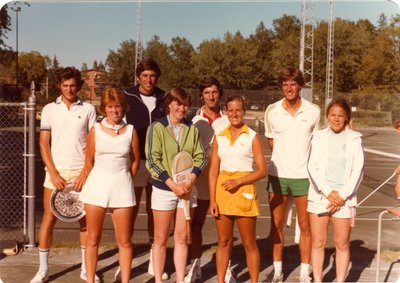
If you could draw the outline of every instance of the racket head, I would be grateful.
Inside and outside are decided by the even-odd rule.
[[[185,151],[181,151],[174,157],[172,169],[173,179],[175,183],[180,183],[186,181],[189,177],[194,165],[193,159],[189,153]]]
[[[79,220],[86,215],[85,214],[84,206],[83,202],[79,200],[79,193],[70,188],[74,185],[68,185],[62,190],[53,190],[50,199],[50,206],[53,213],[56,217],[62,221],[67,222],[74,222]]]

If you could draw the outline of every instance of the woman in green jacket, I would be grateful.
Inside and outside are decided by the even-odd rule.
[[[174,261],[176,272],[176,282],[184,282],[186,264],[188,252],[186,225],[186,218],[183,210],[182,197],[187,198],[187,194],[191,194],[190,201],[190,207],[197,207],[197,193],[195,188],[192,189],[197,177],[206,166],[206,156],[205,151],[201,145],[197,128],[189,121],[185,119],[191,102],[191,98],[183,88],[173,88],[167,95],[165,101],[166,111],[167,115],[153,123],[148,129],[146,141],[146,166],[151,174],[153,183],[152,205],[154,224],[153,265],[155,278],[155,282],[162,282],[162,274],[164,269],[166,254],[166,249],[169,233],[173,218],[175,215],[174,241],[175,245],[174,254]],[[194,162],[194,166],[188,182],[178,184],[173,181],[172,176],[172,166],[174,158],[180,151],[187,151],[192,157]]]

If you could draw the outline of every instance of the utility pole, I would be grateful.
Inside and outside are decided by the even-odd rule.
[[[18,81],[19,83],[18,74],[18,58],[19,54],[18,41],[18,14],[21,10],[21,7],[11,7],[12,10],[16,12],[16,87],[18,90]]]
[[[141,34],[142,30],[141,15],[142,17],[141,6],[141,2],[140,0],[137,2],[136,19],[136,32],[135,51],[135,72],[138,64],[142,59],[143,55],[142,42],[142,36]],[[137,78],[135,73],[135,85],[137,84]]]
[[[333,98],[333,85],[334,81],[333,77],[334,61],[334,30],[333,7],[333,0],[329,0],[329,12],[330,16],[328,24],[328,28],[327,49],[326,74],[326,78],[325,101],[325,109],[332,100]]]
[[[301,7],[301,28],[300,49],[300,53],[299,68],[302,72],[305,79],[305,84],[301,91],[301,96],[308,101],[312,102],[313,98],[313,58],[314,36],[314,9],[313,0],[309,1],[310,3],[307,2],[307,0],[302,0]]]

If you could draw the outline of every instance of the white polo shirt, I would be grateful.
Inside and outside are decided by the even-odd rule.
[[[47,104],[42,111],[40,131],[51,131],[51,150],[52,158],[58,170],[68,170],[79,169],[83,167],[85,158],[85,150],[87,134],[94,124],[96,119],[96,111],[94,106],[88,103],[82,101],[78,98],[77,102],[73,103],[69,109],[59,96],[55,102]]]
[[[192,120],[193,124],[198,128],[200,137],[200,141],[202,145],[206,151],[212,147],[213,138],[215,134],[218,134],[224,130],[230,123],[227,117],[224,112],[220,109],[220,117],[215,120],[210,124],[207,118],[204,116],[203,107],[198,110],[198,111]]]
[[[203,107],[197,111],[196,116],[193,117],[192,121],[199,131],[200,141],[208,156],[208,161],[210,160],[211,154],[212,145],[215,134],[222,132],[230,123],[227,117],[221,109],[220,113],[220,117],[213,121],[211,125],[208,120],[204,115]],[[208,179],[208,173],[209,167],[207,166],[198,177],[196,183],[196,187],[198,191],[198,199],[205,200],[209,200]]]
[[[269,165],[269,175],[285,178],[299,179],[304,178],[308,178],[307,163],[311,141],[312,133],[317,130],[320,118],[320,110],[318,106],[304,99],[301,99],[302,103],[296,114],[293,116],[283,108],[283,104],[284,98],[268,106],[266,110],[264,119],[265,123],[265,137],[273,139],[273,150],[270,164]]]

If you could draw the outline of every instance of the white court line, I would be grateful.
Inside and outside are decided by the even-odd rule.
[[[391,153],[389,153],[377,150],[369,149],[368,148],[364,148],[364,151],[367,152],[380,155],[393,158],[400,159],[400,155]]]

